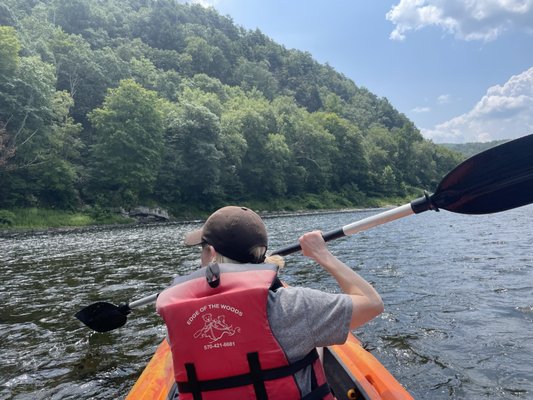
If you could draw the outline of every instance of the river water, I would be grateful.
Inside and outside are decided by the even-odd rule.
[[[329,243],[333,252],[375,285],[385,301],[385,313],[355,332],[369,349],[417,399],[533,399],[533,205],[496,214],[476,216],[429,212],[405,218]],[[181,241],[185,232],[197,227],[200,223],[151,225],[83,231],[37,233],[0,238],[0,399],[117,399],[125,396],[165,334],[165,327],[151,305],[135,309],[123,327],[108,333],[95,333],[82,324],[73,316],[80,309],[96,301],[106,301],[116,304],[141,298],[160,291],[177,275],[196,269],[199,250],[182,247]],[[303,232],[314,229],[328,231],[377,213],[377,209],[339,213],[265,218],[270,235],[270,248],[275,249],[291,243]],[[288,284],[337,291],[333,279],[299,254],[286,256],[287,265],[280,275]]]

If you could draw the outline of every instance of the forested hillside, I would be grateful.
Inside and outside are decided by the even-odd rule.
[[[458,154],[423,139],[416,127],[384,98],[378,97],[328,66],[317,63],[308,53],[282,47],[260,32],[243,29],[214,10],[167,0],[3,0],[0,6],[0,208],[37,206],[67,209],[84,206],[129,207],[141,204],[156,204],[177,212],[191,206],[203,210],[227,203],[333,194],[354,205],[369,197],[404,195],[413,188],[433,189],[440,178],[458,162]]]

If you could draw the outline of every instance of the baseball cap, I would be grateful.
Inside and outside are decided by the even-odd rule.
[[[264,261],[264,255],[258,258],[253,254],[253,250],[261,245],[267,248],[268,240],[266,229],[262,219],[253,211],[245,207],[233,206],[228,206],[215,211],[206,221],[202,228],[198,229],[187,234],[184,241],[187,246],[198,245],[205,242],[214,247],[218,253],[233,260],[244,263],[259,263]]]

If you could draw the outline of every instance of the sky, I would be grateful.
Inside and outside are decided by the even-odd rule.
[[[287,48],[309,52],[317,62],[328,64],[354,82],[358,87],[364,87],[377,96],[387,98],[393,107],[413,121],[425,137],[437,143],[464,143],[517,138],[533,132],[533,0],[314,0],[192,0],[206,7],[214,7],[218,12],[231,18],[235,24],[249,30],[257,29]]]

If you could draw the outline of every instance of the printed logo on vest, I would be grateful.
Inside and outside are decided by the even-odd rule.
[[[210,340],[208,344],[204,345],[204,350],[226,347],[233,347],[237,344],[233,341],[228,341],[227,339],[241,332],[241,328],[226,321],[226,316],[220,312],[224,310],[240,317],[244,316],[242,311],[234,307],[223,304],[210,304],[195,311],[188,319],[187,324],[191,325],[200,314],[204,325],[193,334],[195,339],[205,339]],[[217,315],[212,312],[217,310]],[[224,337],[226,340],[222,340]]]

